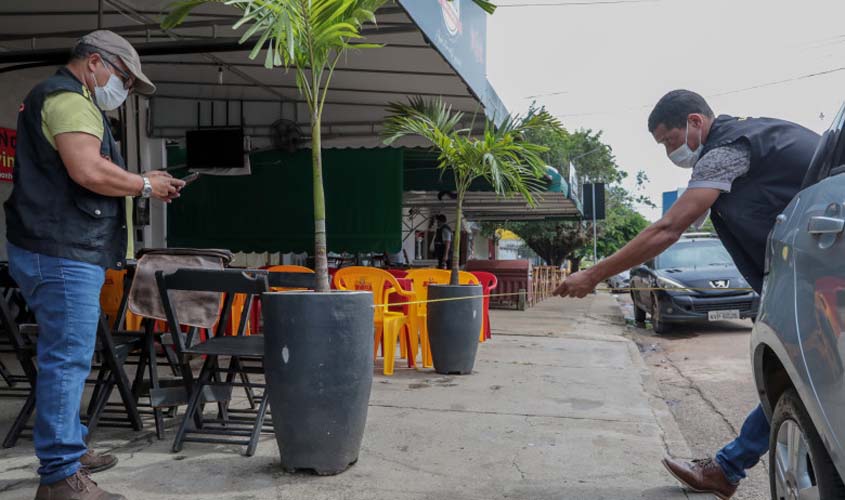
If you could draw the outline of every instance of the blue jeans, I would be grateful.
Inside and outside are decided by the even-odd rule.
[[[8,243],[9,272],[17,283],[27,303],[34,313],[39,326],[37,353],[36,415],[33,433],[35,450],[41,465],[38,471],[42,484],[50,484],[72,475],[80,468],[79,460],[87,451],[86,441],[87,429],[80,421],[80,409],[85,381],[90,371],[100,313],[99,295],[104,281],[104,269],[96,265],[34,253]]]
[[[769,451],[770,425],[761,406],[758,405],[749,415],[744,422],[738,437],[717,453],[716,460],[721,467],[729,481],[735,484],[746,477],[745,471],[755,466],[763,455]]]

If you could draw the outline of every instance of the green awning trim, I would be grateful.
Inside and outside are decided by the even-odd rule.
[[[185,189],[181,197],[168,207],[168,245],[172,247],[225,248],[238,252],[313,252],[314,238],[311,150],[305,150],[290,154],[272,150],[251,155],[252,175],[231,177],[205,176]],[[323,151],[323,169],[327,215],[328,248],[334,252],[397,252],[401,247],[403,166],[403,151],[399,149],[331,149]],[[175,159],[181,155],[168,152]]]
[[[455,184],[453,175],[450,171],[445,172],[438,168],[438,157],[437,153],[424,149],[406,149],[404,157],[404,191],[431,191],[438,192],[455,190]],[[558,192],[568,194],[569,190],[568,184],[554,167],[547,167],[547,174],[551,179],[551,183],[547,188],[547,192]],[[494,192],[493,187],[485,180],[480,178],[475,180],[470,186],[469,191],[476,192]]]

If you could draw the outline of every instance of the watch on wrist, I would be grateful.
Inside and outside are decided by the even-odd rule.
[[[141,198],[149,198],[152,194],[153,190],[152,185],[150,181],[147,176],[142,176],[143,182],[143,187],[141,191]]]

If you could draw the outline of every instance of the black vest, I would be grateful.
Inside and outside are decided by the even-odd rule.
[[[126,255],[127,241],[124,198],[101,196],[79,185],[72,180],[56,149],[52,146],[42,132],[42,106],[49,95],[63,91],[75,92],[84,95],[83,86],[66,68],[61,68],[55,75],[36,86],[24,100],[18,116],[16,157],[13,173],[14,185],[12,193],[5,206],[8,241],[19,247],[37,253],[95,264],[104,267],[122,267]],[[103,114],[104,134],[100,154],[116,164],[125,168],[105,115]]]
[[[737,118],[721,114],[713,123],[702,152],[702,156],[712,149],[727,145],[741,139],[749,145],[751,157],[750,168],[747,173],[734,181],[730,192],[721,194],[712,207],[711,218],[717,232],[740,272],[759,294],[762,288],[767,239],[777,217],[800,190],[802,183],[819,140],[819,135],[797,124],[781,120],[768,118]]]

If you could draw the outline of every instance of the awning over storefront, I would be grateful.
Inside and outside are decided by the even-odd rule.
[[[243,125],[259,146],[270,146],[283,120],[285,128],[295,124],[307,139],[309,134],[308,111],[296,87],[295,72],[277,68],[270,70],[263,67],[263,55],[254,61],[247,58],[254,41],[238,44],[243,29],[234,32],[230,27],[238,18],[237,9],[221,4],[207,4],[195,10],[183,25],[167,33],[160,29],[161,11],[171,2],[160,0],[102,0],[101,25],[131,40],[141,55],[146,74],[158,85],[158,92],[151,101],[147,131],[151,137],[182,139],[186,130],[204,126]],[[400,0],[377,11],[377,24],[365,26],[361,42],[383,44],[383,48],[350,51],[339,65],[328,96],[324,120],[325,147],[382,147],[380,132],[385,115],[385,105],[412,95],[441,96],[466,113],[482,112],[499,121],[508,113],[486,78],[486,14],[470,0]],[[40,0],[36,2],[5,2],[0,9],[0,56],[0,72],[24,65],[59,65],[67,60],[67,50],[76,38],[98,27],[97,1],[69,3],[63,0]]]
[[[141,55],[145,73],[159,86],[151,100],[130,100],[121,115],[129,167],[136,172],[162,163],[164,142],[182,142],[187,130],[222,126],[241,127],[252,140],[252,175],[241,177],[204,177],[164,211],[153,206],[153,230],[146,233],[145,244],[202,247],[223,247],[241,251],[307,251],[314,247],[309,161],[310,133],[307,107],[297,91],[294,71],[263,68],[263,56],[253,61],[247,55],[255,43],[238,44],[243,29],[234,32],[231,27],[239,18],[237,9],[221,4],[207,4],[195,10],[184,24],[166,33],[160,27],[163,11],[171,0],[106,0],[83,2],[40,0],[36,2],[5,2],[0,8],[0,74],[6,77],[19,70],[37,79],[47,75],[46,67],[64,64],[74,40],[101,26],[129,39]],[[380,49],[351,50],[340,62],[328,94],[323,122],[329,248],[333,251],[367,252],[396,251],[401,243],[402,206],[450,206],[450,199],[432,201],[431,191],[407,189],[404,151],[384,147],[381,132],[387,105],[413,95],[442,98],[466,114],[467,124],[481,113],[498,122],[508,113],[486,78],[486,14],[470,0],[396,0],[377,11],[377,23],[364,26],[362,43],[384,45]],[[477,220],[525,214],[526,204],[516,199],[502,200],[483,190],[472,194],[467,214]],[[565,192],[549,192],[528,218],[568,216]],[[424,145],[409,137],[395,145],[404,148]]]
[[[544,181],[546,185],[545,190],[534,195],[535,206],[531,206],[519,196],[502,197],[495,193],[491,185],[482,179],[478,179],[472,184],[464,202],[464,213],[467,218],[474,221],[535,220],[547,220],[580,219],[581,211],[577,204],[570,198],[570,186],[556,169],[549,165]],[[405,168],[403,206],[410,208],[424,208],[439,212],[452,212],[456,206],[456,201],[451,194],[455,188],[454,180],[448,172],[444,174],[437,168],[436,155],[426,150],[417,149],[406,151],[404,160]]]
[[[205,247],[221,247],[244,252],[306,252],[314,246],[310,151],[292,153],[269,151],[251,155],[252,176],[222,177],[205,176],[185,190],[182,197],[170,206],[168,213],[168,232],[170,246]],[[328,247],[333,252],[396,252],[401,246],[403,212],[408,209],[423,208],[441,212],[454,212],[455,200],[449,196],[455,187],[452,180],[437,169],[434,154],[426,150],[397,148],[365,149],[324,149],[324,173],[327,205]],[[475,181],[465,201],[467,218],[474,221],[532,220],[578,218],[578,210],[567,196],[569,187],[555,169],[548,167],[545,191],[536,195],[536,207],[531,207],[519,197],[503,198],[496,195],[484,180]],[[183,150],[170,147],[168,156],[171,166],[184,162]]]

